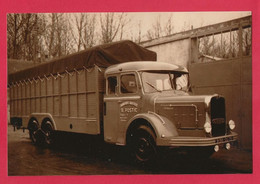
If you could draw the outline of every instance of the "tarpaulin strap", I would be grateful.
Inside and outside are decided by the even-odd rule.
[[[27,86],[28,83],[28,81],[27,83],[25,79],[24,82]]]
[[[68,75],[73,76],[73,74],[72,74],[66,70],[65,71]]]
[[[33,78],[34,82],[37,83],[39,82]]]
[[[56,77],[52,74],[50,74],[55,80],[59,77]]]
[[[102,71],[100,67],[94,64],[94,67],[95,65],[98,69],[100,73]]]
[[[41,76],[38,76],[38,78],[41,82],[45,81],[39,77]]]
[[[75,68],[74,67],[74,70],[78,75],[82,72],[80,72]]]
[[[64,78],[65,76],[58,73],[57,72],[57,77],[59,77]]]
[[[33,80],[32,82],[29,78],[28,80],[32,85],[33,82]]]
[[[45,75],[43,76],[47,79],[45,80],[50,80],[50,78],[49,78]]]
[[[93,70],[93,68],[89,69],[84,66],[82,67],[88,72],[92,72]]]

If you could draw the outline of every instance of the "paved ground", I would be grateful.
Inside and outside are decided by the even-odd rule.
[[[33,145],[29,138],[28,132],[26,129],[24,134],[22,130],[13,131],[13,127],[9,125],[8,130],[8,175],[11,176],[17,175],[21,176],[28,175],[100,175],[121,174],[125,175],[134,174],[191,174],[214,173],[252,173],[252,153],[234,148],[230,151],[224,150],[214,154],[210,159],[206,160],[188,159],[184,159],[180,156],[176,158],[173,154],[163,154],[161,160],[156,166],[148,167],[139,167],[135,166],[130,163],[125,161],[125,158],[122,154],[124,153],[122,149],[117,147],[104,144],[99,142],[93,137],[86,138],[81,136],[69,135],[65,135],[59,136],[57,142],[53,148],[44,148]]]

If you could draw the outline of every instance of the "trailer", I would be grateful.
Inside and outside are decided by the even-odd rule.
[[[195,96],[188,93],[188,72],[186,68],[179,66],[161,62],[156,62],[156,53],[143,48],[130,41],[122,41],[90,48],[84,51],[51,61],[47,63],[12,74],[8,78],[10,93],[11,122],[21,125],[29,130],[30,137],[33,143],[43,142],[46,146],[53,143],[53,134],[58,131],[62,131],[92,135],[101,135],[105,142],[122,146],[127,146],[134,159],[140,163],[147,163],[154,159],[159,147],[184,148],[197,148],[201,151],[200,155],[209,156],[224,146],[227,150],[237,139],[237,134],[233,131],[235,124],[233,120],[227,121],[225,114],[225,98],[218,95]]]

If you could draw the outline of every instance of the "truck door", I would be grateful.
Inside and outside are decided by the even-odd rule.
[[[113,76],[107,78],[107,94],[104,99],[105,104],[106,108],[106,113],[104,116],[104,133],[106,142],[111,142],[119,144],[124,142],[124,138],[123,136],[126,129],[126,125],[129,120],[140,111],[140,100],[141,96],[138,91],[138,84],[136,78],[136,74],[132,73],[124,73],[117,77]]]
[[[104,138],[106,142],[115,142],[116,140],[118,128],[118,115],[119,111],[118,102],[118,93],[119,95],[118,86],[119,86],[118,81],[118,76],[108,76],[106,80],[106,93],[104,99]]]

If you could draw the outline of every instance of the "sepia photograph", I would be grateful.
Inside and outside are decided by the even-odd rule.
[[[7,65],[8,69],[7,82],[8,176],[120,175],[205,174],[253,174],[252,119],[252,26],[252,11],[215,11],[201,12],[197,11],[173,12],[126,12],[12,13],[6,14],[7,26]]]

